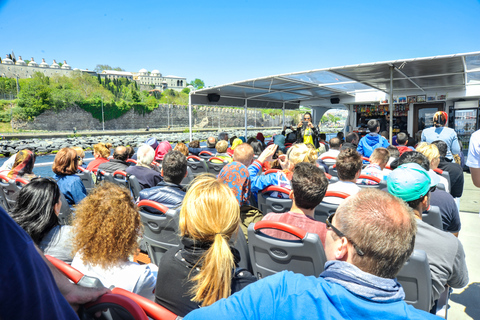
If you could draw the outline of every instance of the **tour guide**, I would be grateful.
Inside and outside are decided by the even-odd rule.
[[[318,138],[318,133],[317,128],[313,125],[312,120],[312,115],[308,112],[304,114],[303,120],[297,126],[297,143],[303,143],[307,144],[309,143],[313,145],[317,148],[319,147]]]

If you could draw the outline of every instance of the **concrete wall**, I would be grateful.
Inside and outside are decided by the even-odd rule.
[[[105,121],[105,130],[141,129],[148,126],[152,129],[158,129],[170,127],[189,127],[188,106],[163,105],[149,113],[144,115],[136,113],[133,109],[117,119]],[[78,107],[72,107],[67,109],[58,111],[49,110],[36,117],[35,121],[25,122],[14,121],[14,126],[16,129],[37,130],[48,130],[52,131],[63,130],[71,130],[75,127],[79,130],[102,130],[102,122],[94,118],[91,114]],[[244,116],[244,110],[240,109],[209,107],[192,107],[192,126],[195,128],[214,128],[243,127],[245,123]],[[262,116],[261,111],[247,110],[247,126],[262,127],[282,126],[282,116],[272,117],[268,115]],[[290,124],[291,118],[286,116],[286,122]]]

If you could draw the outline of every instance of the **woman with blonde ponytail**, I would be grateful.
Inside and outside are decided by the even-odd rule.
[[[160,262],[155,295],[155,302],[165,307],[179,316],[184,316],[189,312],[202,306],[207,306],[240,290],[256,280],[247,270],[238,270],[239,255],[238,251],[229,245],[229,240],[236,236],[239,227],[240,219],[239,206],[234,194],[227,186],[217,180],[213,175],[206,174],[198,177],[194,180],[184,198],[179,219],[179,228],[182,239],[183,248],[170,250],[163,256]]]

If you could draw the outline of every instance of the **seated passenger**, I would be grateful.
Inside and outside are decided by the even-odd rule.
[[[169,142],[165,140],[159,143],[155,151],[155,156],[154,160],[157,161],[161,161],[164,159],[165,155],[171,151],[172,151],[172,148]]]
[[[198,319],[356,319],[438,319],[434,315],[416,309],[402,301],[405,296],[402,286],[394,279],[413,251],[413,244],[416,230],[414,217],[410,209],[400,200],[384,192],[372,189],[368,189],[346,200],[328,220],[325,247],[326,259],[325,270],[319,277],[302,275],[284,271],[257,281],[231,297],[219,301],[210,306],[194,310],[184,318],[185,320]]]
[[[227,153],[232,156],[233,156],[234,151],[236,147],[244,143],[243,142],[241,139],[237,138],[235,138],[231,144],[231,147],[227,149]]]
[[[254,156],[260,156],[260,154],[264,151],[265,147],[265,145],[260,141],[254,138],[251,138],[253,139],[249,142],[246,142],[252,146],[254,152]]]
[[[211,136],[206,141],[207,147],[203,148],[200,147],[200,145],[190,143],[188,150],[191,154],[196,155],[197,155],[202,151],[206,151],[210,152],[214,155],[216,152],[216,146],[217,140],[215,137]]]
[[[337,158],[336,167],[339,181],[334,183],[329,184],[327,191],[331,191],[342,192],[352,195],[358,193],[361,189],[356,183],[357,180],[361,173],[362,165],[362,159],[360,154],[355,150],[349,148],[341,151]],[[323,200],[326,202],[336,204],[340,204],[344,199],[336,197],[327,197]]]
[[[360,139],[357,149],[361,156],[370,157],[374,149],[381,147],[387,148],[389,144],[387,140],[383,136],[379,135],[380,125],[378,120],[372,119],[368,121],[367,125],[370,132],[367,135]]]
[[[148,145],[144,144],[138,148],[137,153],[137,165],[128,167],[125,171],[129,174],[134,175],[137,179],[142,189],[151,188],[155,186],[162,181],[162,174],[150,168],[150,164],[152,163],[155,153],[155,151]]]
[[[442,218],[443,230],[451,233],[458,237],[458,234],[461,228],[461,222],[458,209],[455,202],[454,198],[447,192],[438,188],[430,192],[430,205],[439,207]],[[417,163],[425,170],[429,170],[430,166],[429,160],[422,154],[416,151],[405,153],[398,159],[398,165],[410,163]]]
[[[362,175],[372,176],[378,178],[385,181],[387,177],[390,172],[386,171],[385,167],[388,162],[389,158],[389,151],[385,148],[376,148],[373,152],[369,159],[370,162],[361,172]],[[365,179],[358,179],[357,183],[369,185],[378,184],[371,180]]]
[[[347,135],[345,138],[345,143],[342,144],[342,150],[346,148],[351,148],[356,149],[358,145],[359,139],[358,133],[352,132],[348,134]]]
[[[7,177],[11,179],[22,178],[29,180],[37,176],[33,172],[35,161],[35,154],[31,150],[27,149],[23,149],[16,154],[14,163],[11,170],[8,172]]]
[[[178,142],[173,150],[176,151],[178,151],[184,155],[186,157],[190,156],[189,155],[189,150],[186,144],[179,142],[179,144]]]
[[[454,236],[436,228],[422,221],[422,214],[430,205],[430,190],[436,185],[431,178],[435,178],[435,173],[430,174],[419,165],[415,163],[410,163],[401,165],[391,173],[388,179],[388,192],[405,201],[413,210],[417,219],[417,231],[415,241],[415,249],[425,251],[427,255],[430,267],[433,289],[430,307],[432,307],[445,289],[446,285],[455,288],[462,288],[468,284],[468,272],[465,259],[465,254],[461,242]]]
[[[387,166],[390,166],[392,162],[396,160],[400,157],[400,153],[398,149],[395,146],[391,145],[387,147],[387,151],[388,150],[390,155],[389,159],[387,163]],[[391,169],[386,169],[389,170],[391,171]],[[411,149],[410,151],[412,151]]]
[[[204,175],[198,177],[194,180],[187,193],[179,216],[179,228],[183,249],[169,249],[160,261],[155,294],[155,302],[170,310],[177,315],[183,317],[192,310],[209,305],[238,291],[256,280],[247,270],[238,270],[239,255],[238,251],[230,246],[228,241],[237,234],[240,221],[239,207],[234,195],[227,186],[220,182],[211,175]]]
[[[116,147],[113,155],[113,159],[111,159],[107,162],[102,163],[98,167],[99,170],[101,170],[106,173],[112,173],[118,170],[119,171],[125,171],[125,169],[129,167],[129,164],[125,161],[128,159],[129,155],[127,148],[123,146],[119,146],[117,147]]]
[[[189,152],[193,155],[199,156],[198,155],[198,153],[201,151],[200,144],[199,140],[192,140],[188,145]]]
[[[115,286],[133,292],[153,301],[156,278],[154,274],[157,268],[152,264],[140,265],[129,260],[138,248],[138,242],[142,232],[140,217],[138,210],[131,197],[129,192],[126,188],[107,182],[105,182],[92,190],[88,196],[77,208],[73,224],[74,230],[74,237],[73,244],[75,255],[71,265],[84,274],[99,279],[105,287]]]
[[[336,160],[326,158],[328,157],[332,157],[336,158],[340,152],[340,149],[342,145],[340,139],[335,137],[330,140],[329,143],[330,146],[329,151],[322,153],[319,158],[323,160],[326,165],[330,166],[336,163]]]
[[[76,175],[78,168],[77,152],[70,148],[63,148],[56,154],[52,168],[52,171],[55,173],[54,178],[57,182],[58,186],[65,197],[70,207],[71,206],[76,205],[86,197],[87,193],[86,189],[80,177]]]
[[[34,242],[44,253],[52,256],[70,264],[72,260],[71,226],[60,226],[58,219],[61,207],[60,190],[55,182],[47,178],[33,178],[31,182],[21,188],[17,200],[16,205],[10,216],[27,232]]]
[[[87,170],[92,171],[98,168],[99,165],[101,164],[109,161],[108,158],[110,155],[110,148],[112,148],[112,144],[110,143],[104,144],[106,143],[98,143],[93,146],[93,155],[95,159],[88,164],[87,169]]]
[[[422,142],[417,146],[416,151],[421,153],[427,157],[427,158],[430,162],[430,171],[434,173],[434,170],[437,169],[440,162],[440,154],[436,145],[432,144],[429,144],[425,142]],[[439,180],[440,179],[439,183],[443,184],[445,188],[445,191],[450,192],[450,187],[448,181],[444,176],[438,175]]]
[[[408,141],[408,137],[409,138],[407,134],[403,132],[401,132],[397,134],[396,139],[398,146],[395,147],[400,151],[400,156],[405,152],[409,152],[413,150],[413,149],[407,146]]]
[[[80,147],[79,146],[75,146],[70,149],[73,149],[77,154],[78,166],[83,168],[85,169],[87,168],[87,164],[83,162],[84,158],[85,158],[85,154],[84,150]]]
[[[292,189],[289,196],[292,201],[292,206],[289,212],[281,213],[268,213],[262,220],[268,220],[282,222],[298,227],[308,232],[314,233],[318,234],[323,245],[325,245],[326,225],[322,222],[314,220],[314,211],[316,206],[322,201],[327,189],[328,181],[324,173],[314,165],[309,163],[298,163],[295,167],[291,183]],[[267,230],[263,231],[263,233],[280,239],[295,240],[298,238],[285,232],[276,230]]]
[[[233,158],[227,153],[228,146],[228,142],[224,140],[221,140],[217,142],[216,147],[215,146],[217,153],[216,151],[215,157],[217,157],[229,162],[233,162]]]
[[[281,152],[286,153],[285,140],[285,136],[281,134],[278,134],[274,136],[273,139],[274,144],[278,146],[278,150],[283,151]]]
[[[140,200],[151,200],[164,205],[172,209],[179,207],[181,204],[185,195],[185,192],[180,184],[186,175],[187,173],[187,161],[185,156],[178,151],[170,151],[165,157],[162,164],[161,174],[164,180],[157,184],[157,186],[145,189],[140,192]]]
[[[463,170],[462,166],[453,161],[446,158],[448,147],[444,141],[438,140],[431,143],[437,146],[440,156],[440,160],[438,168],[449,173],[451,186],[450,187],[450,191],[451,195],[455,198],[458,206],[459,204],[459,200],[463,193],[464,183],[464,177]]]

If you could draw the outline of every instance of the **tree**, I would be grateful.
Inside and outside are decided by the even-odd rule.
[[[190,88],[185,88],[180,92],[187,94],[187,96],[190,92]]]
[[[188,84],[193,86],[196,89],[201,89],[205,87],[205,84],[203,80],[197,78],[189,83]]]
[[[100,73],[104,70],[124,71],[126,71],[125,70],[119,67],[112,68],[111,66],[107,65],[97,64],[94,70],[95,71],[98,73]]]

